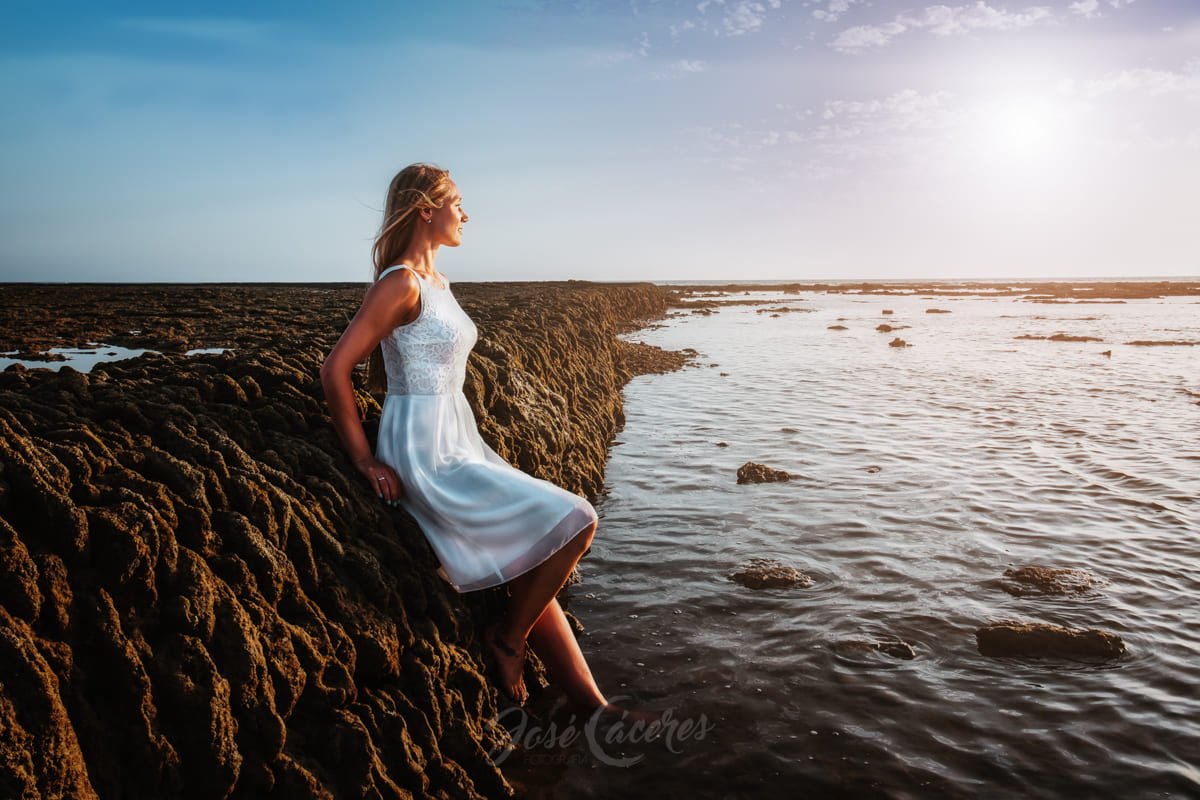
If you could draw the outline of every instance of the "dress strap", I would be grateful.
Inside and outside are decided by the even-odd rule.
[[[408,269],[416,275],[417,273],[410,266],[403,264],[392,266],[382,271],[376,280],[380,280],[386,275],[391,272],[398,269]]]

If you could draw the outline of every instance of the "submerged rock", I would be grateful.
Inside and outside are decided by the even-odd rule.
[[[737,484],[773,482],[789,481],[794,477],[785,471],[773,469],[762,464],[747,462],[737,470]]]
[[[1103,338],[1081,335],[1073,335],[1060,332],[1047,336],[1028,334],[1024,334],[1014,337],[1015,339],[1030,340],[1040,340],[1064,342],[1102,342]]]
[[[1057,595],[1080,594],[1093,590],[1101,582],[1099,578],[1086,570],[1070,568],[1052,568],[1035,565],[1006,569],[1000,583],[1001,589],[1015,596]]]
[[[1130,346],[1200,346],[1200,341],[1186,340],[1134,340],[1125,343]]]
[[[772,316],[778,316],[783,313],[812,313],[815,309],[787,306],[778,306],[771,308],[764,308],[756,309],[756,314],[768,313]]]
[[[910,345],[904,340],[896,336],[889,344],[890,347],[899,348],[910,347]]]
[[[752,589],[804,587],[812,586],[813,581],[811,577],[775,559],[757,557],[751,559],[728,576],[730,580]]]
[[[950,310],[935,308],[928,308],[925,313],[930,314],[945,314],[952,313]]]
[[[1114,658],[1124,654],[1126,647],[1120,636],[1096,629],[1074,629],[1047,623],[1004,621],[989,624],[976,631],[977,646],[982,655],[992,657],[1031,656],[1091,657]]]
[[[837,642],[833,645],[834,651],[841,655],[857,655],[871,653],[879,653],[895,659],[912,660],[916,658],[916,650],[911,644],[899,639],[863,640],[856,639]]]
[[[847,327],[843,325],[838,324],[836,325],[827,326],[827,330],[847,330]]]
[[[895,312],[891,309],[884,309],[880,312],[884,315],[891,315]]]

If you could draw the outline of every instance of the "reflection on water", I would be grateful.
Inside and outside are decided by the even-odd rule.
[[[62,356],[61,360],[24,359],[14,358],[18,351],[0,352],[0,372],[13,364],[20,364],[29,369],[37,368],[57,371],[66,365],[79,372],[89,372],[98,363],[123,360],[140,356],[146,353],[159,353],[154,350],[129,348],[113,345],[90,342],[88,348],[70,348],[64,347],[50,348],[45,352],[51,356]],[[184,355],[189,356],[201,354],[217,354],[225,352],[229,348],[195,348],[187,351]]]
[[[686,316],[634,337],[672,349],[696,348],[701,366],[668,375],[638,377],[625,389],[627,424],[610,456],[601,525],[569,607],[588,628],[583,647],[603,688],[682,715],[706,714],[716,727],[678,752],[645,745],[646,758],[629,768],[611,768],[577,751],[527,780],[557,797],[678,796],[729,797],[860,796],[923,797],[1200,796],[1200,627],[1195,609],[1200,580],[1200,347],[1128,347],[1133,340],[1200,340],[1200,306],[1186,298],[1073,308],[985,298],[880,297],[810,294],[804,304],[816,313],[770,316],[733,305],[710,317]],[[1109,630],[1125,638],[1128,654],[1109,663],[982,657],[973,633],[989,621],[1014,618]],[[1096,590],[1078,596],[1013,597],[997,585],[1006,568],[1029,564],[1086,568],[1103,580]],[[758,555],[777,559],[814,578],[811,587],[753,590],[728,580],[729,572]],[[738,486],[735,469],[750,460],[798,475],[789,483]],[[861,643],[897,639],[911,644],[916,658],[898,659]],[[1016,338],[1057,333],[1099,338],[1099,343]],[[911,347],[887,346],[898,335]]]

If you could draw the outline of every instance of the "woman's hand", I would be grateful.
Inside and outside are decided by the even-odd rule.
[[[403,490],[402,484],[396,472],[386,464],[373,457],[367,457],[354,462],[355,466],[367,479],[381,500],[390,506],[397,506]]]

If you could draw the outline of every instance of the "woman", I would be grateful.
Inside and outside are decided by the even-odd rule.
[[[402,505],[418,522],[443,566],[438,573],[461,593],[508,583],[511,599],[505,616],[485,630],[485,639],[496,660],[503,691],[520,705],[528,698],[522,674],[528,640],[577,709],[620,711],[599,690],[555,596],[593,539],[598,516],[587,500],[511,467],[480,439],[474,416],[462,392],[468,356],[478,332],[450,292],[448,281],[434,267],[440,246],[458,247],[467,217],[459,191],[446,170],[428,164],[413,164],[396,175],[388,191],[382,228],[373,248],[375,278],[359,310],[321,367],[321,377],[333,423],[355,466],[386,505]],[[351,373],[369,354],[368,389],[387,389],[374,456],[364,433],[353,396]]]

